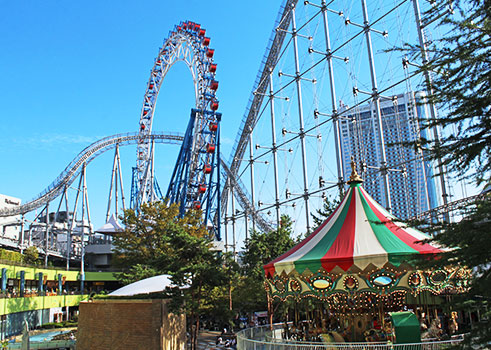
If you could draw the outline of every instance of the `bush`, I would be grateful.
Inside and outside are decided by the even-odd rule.
[[[39,259],[39,254],[36,246],[30,246],[24,250],[23,261],[28,264],[35,265],[38,263]]]
[[[22,263],[23,261],[23,255],[18,252],[8,250],[4,249],[0,249],[0,259],[5,260],[12,262]]]
[[[62,328],[64,327],[63,323],[47,323],[38,328],[43,329],[49,329]]]

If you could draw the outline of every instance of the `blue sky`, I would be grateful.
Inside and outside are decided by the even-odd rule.
[[[0,175],[0,193],[20,198],[25,203],[49,185],[81,150],[95,140],[117,133],[137,131],[140,111],[148,77],[159,48],[171,29],[182,20],[191,20],[201,24],[211,38],[211,47],[215,49],[215,61],[218,65],[217,77],[221,84],[217,93],[223,115],[222,128],[223,149],[228,158],[227,150],[233,143],[279,8],[279,2],[267,1],[67,1],[0,1],[0,46],[2,50],[0,57],[0,156],[2,160]],[[184,131],[194,100],[194,91],[191,76],[184,64],[176,64],[165,78],[158,100],[153,131]],[[96,197],[96,193],[108,191],[112,154],[107,153],[94,161],[88,169],[89,197],[95,226],[101,224],[104,216],[107,195]],[[135,147],[122,150],[127,194],[129,198],[129,174],[135,163]],[[166,146],[172,148],[161,152],[170,155],[164,158],[161,166],[168,169],[174,166],[176,147]],[[167,180],[162,180],[161,187],[167,188]]]
[[[137,131],[145,89],[154,60],[170,30],[181,21],[190,20],[201,24],[211,38],[210,47],[215,49],[214,59],[218,66],[217,75],[220,85],[217,94],[222,115],[222,151],[227,161],[235,139],[269,38],[282,1],[83,1],[25,1],[9,2],[0,0],[0,130],[0,193],[20,198],[26,203],[47,187],[82,149],[100,138],[114,134]],[[165,77],[159,96],[153,123],[153,131],[184,132],[194,100],[193,81],[184,63],[176,63]],[[400,53],[394,53],[387,57],[384,50],[392,45],[401,45],[415,35],[411,21],[412,5],[408,3],[399,9],[396,17],[379,22],[376,28],[389,30],[389,38],[373,35],[379,88],[386,87],[403,74]],[[353,105],[352,87],[357,86],[363,90],[371,90],[363,35],[347,45],[338,54],[351,57],[349,65],[343,61],[335,60],[338,99]],[[105,216],[113,153],[107,152],[89,164],[87,179],[92,218],[95,227],[102,225]],[[177,146],[158,146],[156,153],[157,178],[163,191],[167,188],[170,173],[174,166],[178,150]],[[316,88],[320,97],[314,104],[305,105],[305,113],[313,124],[312,111],[315,107],[328,113],[330,108],[326,79],[315,86],[304,83],[304,91]],[[360,28],[344,26],[344,18],[330,13],[331,25],[337,26],[331,33],[334,47],[354,34]],[[126,198],[129,202],[131,169],[136,163],[136,146],[121,149]],[[354,22],[362,23],[359,1],[334,3]],[[380,2],[369,2],[371,18],[375,18],[396,0],[385,0]],[[278,116],[291,116],[295,109],[294,102],[277,102]],[[333,145],[321,150],[334,178]],[[285,72],[293,72],[290,56],[278,65]],[[312,64],[312,59],[307,53],[305,39],[302,65]],[[304,214],[299,206],[293,219],[301,223]],[[259,190],[272,190],[269,182],[258,183]],[[320,39],[321,27],[312,24],[310,29]],[[396,87],[389,94],[400,94],[408,87]],[[301,176],[297,172],[292,180],[301,188]],[[323,139],[332,138],[327,124]],[[254,133],[269,133],[269,127]],[[294,91],[283,92],[294,95]]]

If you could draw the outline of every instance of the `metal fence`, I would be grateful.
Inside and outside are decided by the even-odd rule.
[[[53,341],[39,342],[30,342],[29,347],[27,347],[31,350],[44,349],[75,349],[76,344],[76,340],[51,340]],[[18,349],[22,349],[22,343],[12,343],[8,345],[7,349],[11,350]]]
[[[334,343],[306,342],[292,341],[281,339],[274,336],[282,329],[282,324],[273,325],[273,330],[268,326],[245,329],[237,333],[237,349],[240,350],[329,350],[345,350],[349,349],[358,350],[435,350],[447,349],[463,340],[432,341],[412,344],[399,344],[383,343],[379,342],[375,343]]]

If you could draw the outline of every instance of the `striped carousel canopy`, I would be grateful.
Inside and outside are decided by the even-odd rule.
[[[419,242],[430,237],[423,233],[402,223],[388,212],[369,195],[361,185],[362,181],[356,173],[352,164],[353,172],[349,182],[350,188],[344,197],[341,203],[326,221],[317,228],[312,234],[286,253],[264,266],[266,277],[270,278],[276,275],[296,273],[301,274],[308,269],[311,273],[315,273],[323,269],[329,273],[337,267],[345,272],[359,270],[363,271],[372,264],[379,269],[388,263],[398,268],[403,262],[408,263],[415,255],[424,254],[434,254],[443,251],[434,245]]]

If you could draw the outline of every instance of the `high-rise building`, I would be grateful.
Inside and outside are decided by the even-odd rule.
[[[380,105],[389,181],[392,214],[402,219],[413,217],[431,208],[438,206],[436,188],[431,164],[423,160],[423,153],[409,144],[421,138],[427,138],[426,130],[420,128],[420,121],[428,117],[428,107],[420,103],[425,96],[424,92],[411,92],[398,95],[393,99],[380,99]],[[377,131],[378,125],[374,103],[371,102],[365,106],[356,107],[347,112],[348,106],[341,106],[340,113],[344,112],[343,117],[340,122],[343,168],[345,174],[349,174],[351,158],[353,156],[362,176],[365,180],[364,187],[371,196],[382,205],[387,207],[384,191],[383,177],[380,170],[381,162],[380,142]]]

